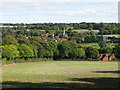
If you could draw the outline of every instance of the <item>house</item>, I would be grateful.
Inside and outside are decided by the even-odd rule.
[[[52,36],[54,37],[56,35],[49,33],[45,33],[47,34],[43,34],[40,36],[47,36],[45,37]]]
[[[56,39],[52,39],[52,41],[58,42],[58,40]]]
[[[102,61],[108,61],[113,59],[116,58],[114,54],[108,54],[104,53],[106,54],[100,54],[100,57],[97,59],[100,59]]]

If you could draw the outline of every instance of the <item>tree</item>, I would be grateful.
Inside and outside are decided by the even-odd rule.
[[[38,57],[41,58],[52,58],[53,56],[53,52],[48,43],[42,42],[41,43],[38,48]]]
[[[98,41],[98,45],[101,47],[99,48],[108,47],[108,43],[105,41],[100,41],[99,43]]]
[[[32,49],[32,50],[34,53],[34,57],[37,58],[38,58],[38,46],[34,44],[32,44],[28,46]]]
[[[45,57],[48,58],[52,58],[53,56],[53,51],[51,50],[46,50],[45,53]]]
[[[40,42],[40,43],[44,48],[46,50],[45,53],[46,51],[45,57],[48,58],[50,57],[51,59],[53,56],[53,52],[51,47],[49,43],[47,42]]]
[[[66,41],[64,41],[60,43],[59,42],[58,47],[60,58],[68,58],[69,56],[69,54],[72,50],[72,46]]]
[[[76,57],[77,55],[77,58],[84,58],[85,56],[85,50],[82,48],[76,48],[75,50],[77,53]]]
[[[99,34],[102,35],[103,35],[105,30],[103,29],[105,28],[99,28]]]
[[[17,57],[19,57],[19,52],[16,46],[14,45],[6,45],[2,47],[2,57],[5,58],[9,59],[13,59]]]
[[[23,58],[33,57],[34,56],[34,52],[33,51],[29,46],[24,44],[20,44],[18,47],[19,53],[20,51],[20,56]]]
[[[93,30],[93,26],[90,22],[88,25],[88,30]]]
[[[71,59],[72,57],[72,59],[79,58],[84,58],[85,56],[85,50],[82,48],[76,48],[71,50],[73,51],[69,53],[71,54],[69,55]]]
[[[9,35],[8,35],[4,37],[3,36],[2,43],[4,45],[8,45],[12,44],[13,45],[17,45],[18,43],[18,42],[13,36]]]
[[[102,54],[103,53],[112,53],[112,48],[108,47],[102,47],[104,48],[100,48],[99,52]]]
[[[45,48],[39,48],[38,51],[38,57],[40,58],[44,58],[46,53],[46,52]]]
[[[18,40],[19,44],[24,44],[29,45],[30,44],[30,40],[25,38],[26,39],[19,38]]]
[[[74,49],[77,48],[78,48],[78,44],[75,42],[68,41],[70,42],[68,42]]]
[[[59,51],[57,45],[57,43],[55,42],[48,42],[53,53],[53,58],[54,60],[59,59]]]
[[[116,45],[118,46],[114,46],[116,47],[112,50],[114,50],[113,53],[115,54],[116,58],[120,59],[120,44]]]
[[[86,54],[86,58],[89,59],[95,59],[99,58],[99,53],[97,49],[92,47],[87,47],[85,51]]]

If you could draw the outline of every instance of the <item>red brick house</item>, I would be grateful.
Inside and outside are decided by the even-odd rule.
[[[101,57],[97,58],[103,61],[108,61],[113,59],[116,58],[114,54],[100,54],[100,56]]]

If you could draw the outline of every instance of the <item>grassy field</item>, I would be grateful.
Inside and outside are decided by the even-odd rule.
[[[113,34],[111,35],[103,35],[101,36],[113,37],[120,38],[120,35],[118,34]],[[102,35],[97,35],[100,36]]]
[[[76,31],[80,33],[89,32],[91,31],[86,29],[81,29],[79,30],[74,30],[72,31]],[[90,30],[96,33],[99,33],[99,30]]]
[[[90,47],[88,46],[90,46],[94,48],[98,48],[99,50],[100,46],[96,43],[87,43],[85,44],[80,44],[80,46]]]
[[[118,70],[118,62],[111,61],[111,62],[93,61],[48,61],[44,62],[40,62],[26,63],[7,65],[3,66],[3,88],[40,88],[49,90],[50,89],[56,90],[57,89],[63,89],[68,90],[66,89],[73,90],[80,90],[80,88],[117,88],[118,86],[118,74],[120,73]]]
[[[91,46],[91,47],[99,49],[101,47],[97,44],[99,43],[86,43],[84,44],[80,44],[80,46],[84,46],[87,47]],[[108,46],[110,47],[111,47],[111,48],[115,46],[117,44],[112,43]]]

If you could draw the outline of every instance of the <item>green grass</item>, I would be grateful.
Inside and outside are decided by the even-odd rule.
[[[120,36],[119,34],[113,34],[111,35],[103,35],[101,36],[113,37],[119,38]],[[102,35],[97,35],[100,36]]]
[[[114,88],[118,87],[117,82],[118,84],[118,73],[119,75],[118,66],[118,62],[112,61],[108,62],[96,61],[45,61],[44,62],[40,62],[26,63],[16,64],[3,66],[3,88],[43,88],[47,89],[51,88],[54,89],[59,88],[72,90],[77,89],[75,90],[82,88],[102,88],[100,87],[107,88]]]
[[[92,31],[96,33],[99,33],[99,30],[91,30],[85,29],[82,29],[78,30],[74,30],[72,31],[76,31],[80,33],[88,32]]]
[[[80,46],[83,46],[87,47],[91,46],[91,47],[99,49],[101,47],[97,44],[99,43],[86,43],[84,44],[80,44]],[[112,43],[108,46],[111,48],[112,48],[117,44]]]
[[[98,48],[99,50],[100,46],[96,43],[87,43],[83,44],[80,44],[80,46],[89,47],[90,46],[94,48]]]

